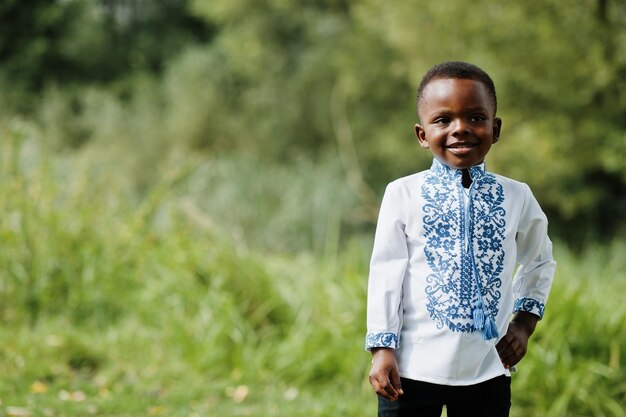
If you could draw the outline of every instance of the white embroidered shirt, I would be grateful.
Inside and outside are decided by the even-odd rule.
[[[486,171],[484,163],[470,168],[471,185],[468,191],[461,186],[462,171],[450,168],[435,159],[430,169],[395,181],[388,185],[381,204],[370,268],[368,291],[366,348],[387,347],[395,349],[400,375],[407,378],[446,385],[467,385],[482,382],[500,375],[509,375],[499,358],[495,345],[506,332],[512,312],[526,311],[542,317],[555,270],[551,242],[547,235],[547,218],[526,184]]]

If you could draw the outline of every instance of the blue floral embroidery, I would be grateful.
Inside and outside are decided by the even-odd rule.
[[[543,317],[545,309],[545,304],[540,302],[537,300],[530,298],[520,298],[515,301],[514,306],[514,312],[523,311],[532,313],[536,314],[540,317]]]
[[[379,333],[368,333],[366,337],[366,348],[370,349],[378,347],[386,347],[390,348],[397,349],[399,345],[398,337],[395,333],[387,332],[381,332]]]
[[[473,181],[467,213],[463,203],[463,189],[461,185],[461,171],[449,168],[435,160],[421,190],[423,200],[423,220],[426,243],[424,253],[431,271],[426,279],[427,311],[439,328],[447,327],[454,332],[471,332],[475,330],[472,311],[481,302],[486,314],[495,318],[499,311],[500,288],[505,256],[503,248],[505,221],[505,211],[502,205],[504,198],[503,188],[494,175],[484,171],[484,167],[472,167],[470,171]]]

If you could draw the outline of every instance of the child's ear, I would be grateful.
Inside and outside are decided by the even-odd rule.
[[[494,120],[493,129],[493,142],[491,143],[495,143],[498,142],[500,135],[502,123],[501,119],[496,117]]]
[[[417,124],[414,127],[414,131],[417,138],[422,148],[429,148],[429,146],[424,129],[421,125]]]

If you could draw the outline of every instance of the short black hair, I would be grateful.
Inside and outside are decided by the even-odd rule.
[[[423,92],[427,85],[431,82],[438,79],[468,79],[480,82],[486,87],[492,102],[495,114],[497,107],[497,103],[495,86],[490,76],[483,70],[477,66],[466,62],[458,61],[448,61],[436,65],[426,72],[421,81],[417,90],[417,110],[419,118],[419,109],[422,99]]]

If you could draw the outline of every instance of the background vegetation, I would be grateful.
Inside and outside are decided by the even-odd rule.
[[[197,416],[230,415],[357,416],[375,413],[375,399],[366,382],[369,362],[363,346],[367,265],[379,199],[387,181],[428,167],[431,156],[417,148],[411,132],[415,117],[413,93],[423,72],[439,60],[458,59],[477,63],[491,73],[498,89],[499,113],[504,121],[503,138],[488,157],[489,169],[528,182],[549,216],[559,267],[547,314],[514,381],[514,416],[624,416],[626,399],[626,308],[623,304],[626,194],[626,4],[618,0],[477,2],[408,0],[397,4],[373,0],[232,0],[228,1],[144,0],[41,0],[25,3],[9,0],[0,3],[0,372],[0,415],[13,416]]]

